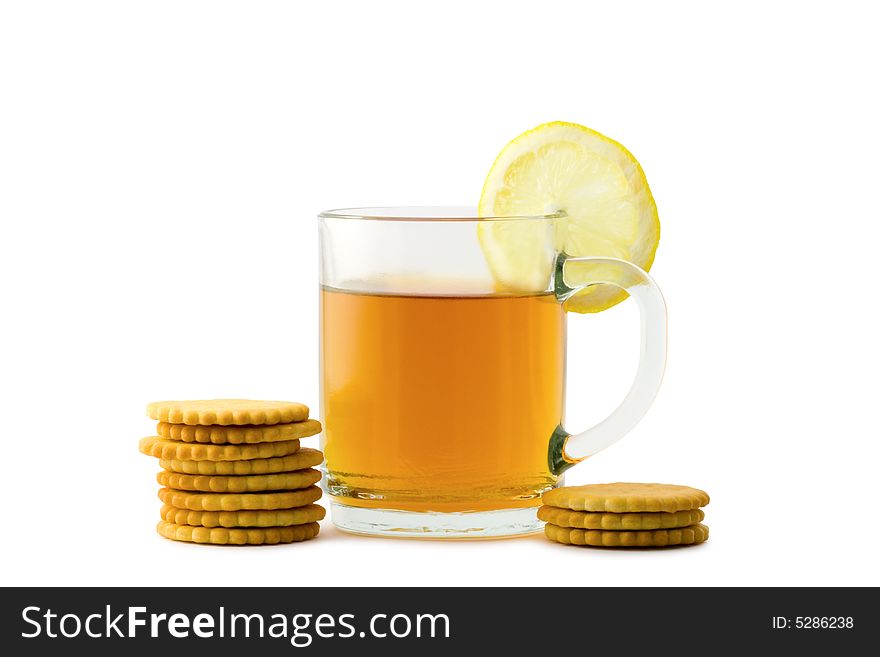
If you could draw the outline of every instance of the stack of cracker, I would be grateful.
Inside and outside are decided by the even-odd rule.
[[[544,505],[538,509],[538,518],[546,522],[545,535],[549,540],[570,545],[604,547],[661,547],[702,543],[708,539],[710,529],[701,523],[705,513],[699,508],[709,504],[709,497],[704,491],[685,486],[647,483],[612,483],[557,488],[543,494]]]
[[[320,422],[308,418],[309,408],[296,402],[232,400],[169,401],[150,403],[147,408],[148,417],[158,421],[157,435],[141,439],[138,447],[142,453],[159,458],[163,470],[158,473],[159,497],[163,503],[157,531],[165,538],[200,543],[246,545],[289,543],[307,540],[317,536],[324,509],[314,503],[321,497],[321,489],[315,485],[322,477],[315,467],[324,460],[320,450],[301,448],[299,439],[321,433]]]

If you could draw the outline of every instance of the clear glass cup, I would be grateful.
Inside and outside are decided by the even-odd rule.
[[[471,208],[410,207],[331,210],[319,215],[321,266],[321,407],[325,477],[333,521],[340,529],[361,534],[435,538],[497,537],[529,533],[542,529],[535,513],[542,493],[559,484],[563,471],[621,438],[643,417],[659,388],[665,366],[666,312],[661,292],[646,272],[629,262],[605,257],[569,257],[554,248],[555,223],[564,219],[562,215],[484,218]],[[566,325],[563,301],[591,285],[613,285],[626,291],[638,303],[641,319],[641,360],[630,392],[608,418],[582,433],[572,434],[563,429]],[[479,242],[487,221],[493,229],[528,238],[530,271],[540,272],[518,289],[500,289]]]

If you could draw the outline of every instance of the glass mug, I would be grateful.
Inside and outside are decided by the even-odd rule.
[[[666,308],[660,290],[646,272],[629,262],[605,257],[569,257],[554,250],[554,225],[563,215],[481,218],[468,208],[411,207],[332,210],[319,215],[321,267],[321,410],[325,479],[334,524],[342,530],[361,534],[435,538],[498,537],[536,532],[543,526],[536,516],[542,493],[559,484],[564,470],[615,442],[636,425],[653,401],[664,373],[666,345]],[[586,287],[605,284],[623,289],[636,300],[641,316],[641,356],[634,384],[621,404],[606,420],[578,435],[563,430],[566,323],[562,302]],[[527,289],[500,293],[479,243],[480,223],[492,221],[491,230],[525,231],[546,272]]]

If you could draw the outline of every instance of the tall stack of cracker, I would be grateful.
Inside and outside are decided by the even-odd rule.
[[[300,439],[321,433],[321,423],[309,417],[308,406],[294,402],[223,399],[155,402],[148,405],[147,415],[158,422],[155,436],[140,439],[139,448],[142,453],[158,458],[162,470],[158,473],[159,497],[163,504],[157,531],[166,538],[197,543],[251,545],[301,542],[316,537],[326,510],[314,503],[321,497],[319,465],[324,458],[319,450],[301,447]]]

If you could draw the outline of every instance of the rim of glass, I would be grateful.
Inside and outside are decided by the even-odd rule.
[[[532,215],[514,215],[480,216],[476,207],[463,206],[377,206],[375,207],[358,207],[331,209],[319,213],[318,217],[322,219],[336,219],[380,221],[427,222],[473,222],[496,221],[532,221],[564,218],[565,213],[561,211]]]

